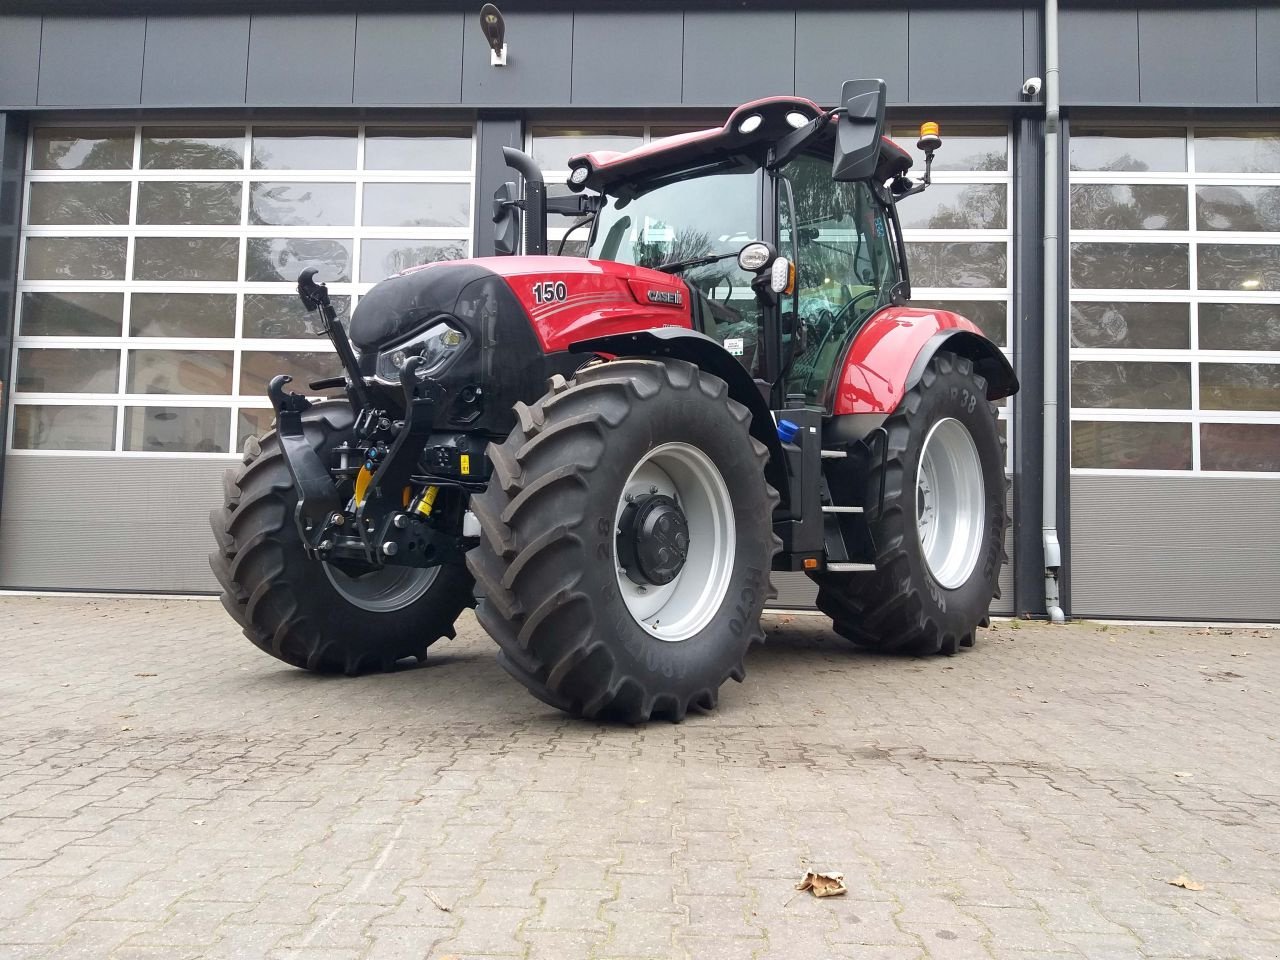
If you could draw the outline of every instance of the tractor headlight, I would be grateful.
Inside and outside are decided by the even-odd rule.
[[[421,356],[425,362],[419,369],[421,373],[432,374],[443,368],[461,349],[466,341],[466,334],[444,322],[438,322],[421,333],[406,341],[378,354],[376,366],[376,375],[378,379],[394,384],[399,382],[401,368],[410,357]]]

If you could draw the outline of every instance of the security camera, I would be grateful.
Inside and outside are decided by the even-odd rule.
[[[1032,98],[1039,94],[1044,83],[1040,77],[1030,77],[1024,81],[1021,90],[1022,95],[1026,98]]]
[[[491,3],[485,3],[480,10],[480,17],[481,29],[492,51],[491,56],[491,66],[505,66],[507,61],[507,50],[505,40],[505,24],[503,16],[495,4]]]

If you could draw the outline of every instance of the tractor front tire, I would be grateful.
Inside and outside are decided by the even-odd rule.
[[[1007,521],[1004,442],[997,429],[997,410],[987,399],[987,384],[966,358],[941,350],[930,360],[922,376],[870,442],[872,465],[862,492],[831,490],[837,502],[862,504],[876,547],[876,572],[813,574],[819,588],[816,605],[831,618],[836,632],[866,649],[915,655],[952,654],[972,644],[994,598],[999,596],[998,576],[1005,561],[1004,534]]]
[[[641,722],[660,715],[678,722],[691,707],[712,710],[726,678],[743,679],[743,655],[764,636],[758,620],[770,591],[770,561],[778,546],[770,519],[778,497],[765,480],[766,449],[749,435],[750,412],[730,398],[724,381],[678,359],[622,359],[583,368],[572,381],[553,377],[550,392],[532,406],[516,404],[517,424],[505,442],[488,448],[494,473],[485,492],[471,499],[483,536],[467,558],[480,597],[476,618],[500,646],[499,662],[540,700],[577,716]]]
[[[242,467],[225,472],[225,505],[212,511],[209,520],[219,547],[210,555],[210,565],[222,588],[221,602],[256,646],[288,664],[315,672],[356,674],[393,668],[400,659],[423,656],[428,646],[440,637],[452,637],[454,620],[471,601],[471,578],[459,565],[430,568],[388,567],[356,577],[306,556],[294,518],[297,495],[275,431],[246,442]],[[304,435],[322,458],[351,434],[353,413],[346,402],[319,403],[303,414]]]

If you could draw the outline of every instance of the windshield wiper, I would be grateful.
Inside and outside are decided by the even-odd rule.
[[[724,254],[704,256],[666,263],[654,268],[661,272],[673,274],[692,267],[707,265],[737,256],[738,251]]]

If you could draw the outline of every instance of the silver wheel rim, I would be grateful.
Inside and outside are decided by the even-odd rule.
[[[387,613],[403,609],[422,597],[432,585],[439,573],[439,567],[424,568],[388,566],[354,578],[330,564],[324,562],[323,568],[334,589],[351,605],[370,612]]]
[[[669,496],[677,502],[687,521],[689,546],[684,565],[671,582],[664,585],[639,585],[633,582],[620,567],[615,543],[614,560],[617,583],[628,612],[647,633],[663,641],[679,642],[694,636],[707,625],[719,609],[730,585],[734,562],[736,535],[732,501],[721,473],[701,449],[675,441],[655,447],[642,458],[630,474],[619,497],[615,515],[615,532],[619,530],[628,499],[655,494]]]
[[[955,589],[967,582],[976,564],[982,545],[985,521],[985,493],[981,462],[976,445],[966,427],[957,419],[947,418],[935,423],[926,438],[917,472],[916,493],[916,523],[924,558],[934,580],[944,589]]]

